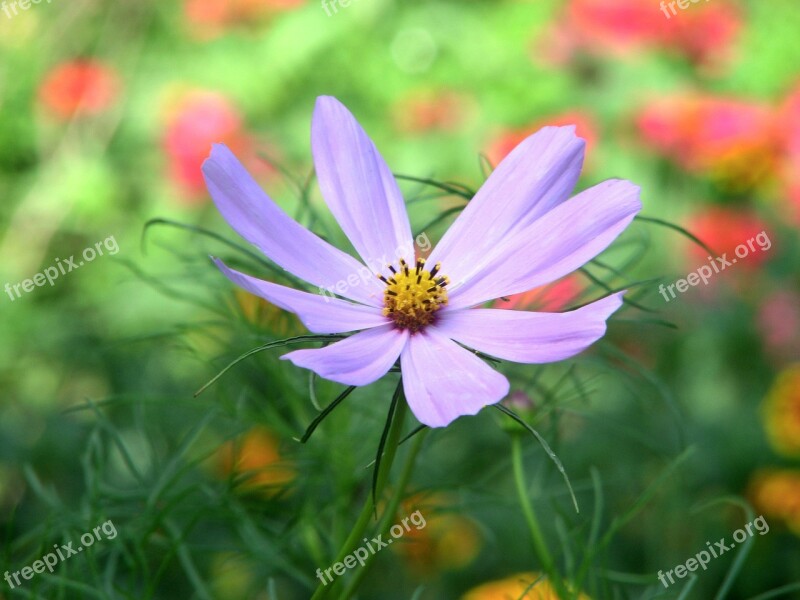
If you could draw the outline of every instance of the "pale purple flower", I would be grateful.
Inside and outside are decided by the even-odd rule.
[[[546,127],[525,140],[498,166],[436,246],[427,261],[416,261],[406,208],[397,183],[372,141],[347,109],[333,97],[318,98],[312,124],[312,148],[319,185],[326,203],[363,262],[327,243],[289,217],[263,191],[224,145],[215,145],[202,170],[216,206],[231,226],[283,269],[321,289],[356,280],[358,274],[384,256],[397,261],[371,276],[339,288],[344,300],[293,289],[236,272],[216,261],[223,274],[242,288],[298,316],[310,331],[321,334],[358,332],[323,348],[292,351],[282,357],[327,379],[348,385],[365,386],[384,376],[399,358],[405,395],[412,411],[421,423],[437,428],[503,399],[510,389],[508,380],[469,349],[509,361],[524,363],[549,363],[575,356],[604,335],[608,318],[623,303],[620,292],[565,314],[475,308],[495,298],[523,292],[553,281],[577,269],[604,250],[628,226],[641,207],[638,187],[625,180],[607,180],[567,200],[580,175],[586,143],[569,127]]]

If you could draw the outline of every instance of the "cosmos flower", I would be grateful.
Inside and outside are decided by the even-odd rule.
[[[321,349],[296,350],[281,357],[326,378],[346,385],[365,386],[384,376],[399,358],[404,390],[409,407],[420,422],[431,427],[445,426],[460,416],[477,414],[483,407],[500,401],[509,391],[509,381],[470,350],[520,363],[546,363],[573,357],[605,334],[607,318],[621,306],[622,292],[567,313],[545,313],[475,308],[489,301],[544,285],[573,271],[604,250],[628,226],[641,207],[638,187],[624,180],[608,180],[567,200],[577,181],[582,165],[585,144],[570,127],[544,129],[526,139],[499,165],[436,246],[427,261],[415,258],[409,220],[399,186],[371,140],[346,108],[333,97],[319,97],[312,122],[312,147],[319,186],[330,210],[364,263],[329,244],[289,217],[259,187],[225,145],[215,145],[202,168],[210,193],[223,217],[240,234],[281,267],[320,289],[335,284],[343,299],[296,290],[236,272],[216,259],[217,266],[238,286],[296,314],[310,331],[321,334],[358,332]],[[374,264],[388,265],[374,276],[359,279],[358,275]]]
[[[550,584],[537,573],[522,573],[499,580],[486,583],[472,589],[462,596],[461,600],[505,600],[509,599],[528,600],[559,600],[559,596]],[[582,593],[577,596],[578,600],[589,600],[588,596]]]
[[[594,118],[588,111],[578,110],[570,110],[559,114],[550,116],[524,128],[503,131],[496,135],[487,148],[486,154],[491,164],[496,165],[510,153],[520,143],[545,125],[574,125],[578,135],[586,141],[586,154],[591,154],[592,148],[596,145],[598,136],[598,127]]]

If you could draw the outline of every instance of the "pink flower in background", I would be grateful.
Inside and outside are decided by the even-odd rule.
[[[200,90],[193,90],[181,94],[169,102],[162,144],[168,158],[168,166],[171,178],[185,193],[188,200],[196,200],[205,198],[206,188],[201,169],[202,164],[205,159],[212,144],[216,142],[222,142],[239,152],[252,153],[254,143],[244,129],[243,117],[231,100],[216,92]],[[261,170],[268,169],[267,163],[262,163]]]
[[[539,48],[550,61],[561,65],[580,50],[593,54],[636,58],[642,49],[655,48],[669,52],[678,52],[696,63],[713,65],[730,57],[732,48],[744,23],[740,10],[730,2],[711,4],[691,4],[691,10],[678,11],[678,15],[666,14],[660,10],[658,1],[648,0],[570,0],[565,8],[561,17],[546,33]]]
[[[598,136],[598,127],[593,117],[588,113],[578,110],[571,110],[559,114],[539,119],[525,127],[505,130],[495,135],[488,145],[485,153],[492,165],[497,165],[524,139],[545,126],[575,126],[577,134],[586,141],[586,154],[590,155],[597,142]]]
[[[777,360],[784,361],[797,360],[800,355],[800,292],[792,290],[778,290],[768,295],[759,306],[757,320],[758,329],[768,353]]]
[[[112,67],[93,59],[80,59],[58,64],[44,78],[39,89],[39,99],[48,112],[60,119],[67,120],[75,116],[89,116],[101,113],[112,107],[119,98],[121,86],[118,74]]]
[[[738,6],[729,0],[725,2],[693,4],[686,10],[681,10],[677,17],[670,17],[666,27],[666,45],[673,44],[682,50],[680,51],[694,61],[705,66],[716,67],[729,63],[734,57],[735,44],[744,26],[744,18]]]
[[[690,172],[706,175],[727,185],[737,188],[749,188],[761,182],[775,172],[780,150],[774,113],[768,105],[731,98],[697,95],[684,95],[656,101],[645,108],[637,118],[638,129],[646,143]]]
[[[769,235],[769,230],[766,224],[750,210],[713,206],[697,212],[688,219],[684,226],[719,255],[726,252],[729,258],[734,256],[734,249],[741,244],[747,244],[748,240],[754,238],[764,231]],[[746,258],[737,262],[735,270],[731,268],[731,273],[737,272],[743,269],[752,269],[761,265],[768,257],[768,253],[761,250],[758,244],[754,243],[755,251],[748,250]],[[698,261],[706,262],[708,254],[695,244],[691,244],[687,263],[696,268]]]

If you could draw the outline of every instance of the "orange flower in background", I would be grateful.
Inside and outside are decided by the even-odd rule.
[[[771,443],[777,452],[792,457],[800,457],[800,363],[795,363],[780,373],[765,399],[763,410],[763,414],[766,430]]]
[[[298,8],[306,4],[306,0],[186,0],[184,4],[184,11],[188,23],[194,32],[203,37],[219,35],[229,26],[246,24],[284,12]]]
[[[503,579],[483,584],[469,591],[460,600],[567,600],[560,598],[547,580],[538,573],[520,573]],[[577,596],[578,600],[591,600],[587,595],[581,593]]]
[[[781,195],[788,201],[788,210],[792,219],[800,225],[800,84],[789,95],[782,105],[779,112],[779,120],[782,137],[784,156],[780,169]]]
[[[454,510],[448,512],[448,507],[453,504],[448,496],[441,494],[428,495],[418,494],[403,502],[403,517],[418,510],[426,520],[425,527],[419,528],[412,527],[393,545],[393,549],[402,557],[410,569],[420,577],[430,577],[442,571],[458,570],[470,564],[478,555],[482,543],[476,526],[472,521]]]
[[[213,143],[223,143],[241,155],[252,155],[254,143],[244,129],[243,117],[232,101],[220,93],[206,90],[190,90],[174,94],[168,100],[162,144],[168,159],[168,166],[171,178],[184,193],[184,200],[195,201],[207,198],[205,182],[202,174],[201,167]],[[267,163],[258,163],[249,167],[255,167],[254,175],[271,170]]]
[[[769,520],[778,519],[785,523],[795,534],[800,535],[800,470],[768,470],[757,473],[750,482],[748,494],[757,512],[761,513]]]
[[[73,117],[97,115],[111,108],[119,98],[121,86],[117,72],[111,67],[99,61],[90,59],[79,59],[59,64],[47,73],[42,82],[38,94],[41,103],[49,113],[62,120],[67,120]]]
[[[523,293],[512,295],[507,300],[499,299],[493,302],[492,308],[507,309],[532,310],[546,312],[560,312],[564,310],[578,298],[582,291],[578,277],[574,275],[570,275],[550,284],[545,285]]]
[[[441,131],[448,132],[456,130],[464,123],[470,110],[470,99],[464,95],[454,91],[418,91],[401,98],[393,108],[395,125],[398,130],[413,133],[423,133],[433,131]]]
[[[772,109],[764,104],[730,98],[699,96],[679,96],[657,101],[646,107],[637,118],[638,129],[646,143],[690,172],[703,174],[733,189],[748,189],[760,183],[775,172],[780,158],[780,142],[777,126]]]
[[[232,475],[246,477],[246,481],[242,486],[247,490],[258,490],[270,496],[288,484],[297,476],[293,464],[286,461],[280,453],[278,440],[272,432],[264,428],[255,427],[239,439],[230,441],[223,445],[217,455],[218,470],[224,476]]]
[[[734,254],[736,247],[744,244],[749,252],[745,258],[737,259],[736,268],[754,268],[760,266],[768,257],[767,246],[771,246],[771,239],[766,224],[752,211],[745,209],[736,209],[718,206],[713,206],[697,212],[686,220],[686,228],[718,254],[727,253],[729,261],[735,258]],[[707,262],[707,253],[695,244],[687,245],[689,253],[688,264],[693,266],[698,260]],[[756,238],[764,231],[770,244],[764,243],[764,251],[757,242],[753,242],[753,251],[747,245],[749,240]]]
[[[588,113],[578,110],[571,110],[555,115],[539,119],[530,125],[522,128],[506,130],[496,134],[487,147],[486,154],[492,165],[497,165],[504,158],[520,143],[526,138],[545,126],[562,126],[575,125],[577,135],[585,140],[587,145],[586,153],[588,158],[598,139],[598,127],[593,117]]]

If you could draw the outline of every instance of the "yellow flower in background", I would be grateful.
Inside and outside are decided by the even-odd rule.
[[[235,292],[235,299],[246,320],[255,325],[267,328],[278,336],[287,337],[302,334],[305,330],[296,316],[283,310],[261,298],[248,293],[238,288]]]
[[[454,571],[469,565],[478,555],[481,545],[481,539],[476,525],[459,511],[450,497],[444,494],[418,494],[403,502],[403,516],[419,510],[426,520],[425,528],[412,529],[399,538],[393,548],[403,559],[410,570],[420,577],[428,577],[443,571]]]
[[[559,598],[555,591],[548,581],[539,574],[530,572],[517,574],[504,579],[486,583],[472,589],[462,596],[461,600],[567,600]],[[591,600],[587,595],[580,593],[577,600]]]
[[[213,556],[209,567],[215,600],[236,600],[247,597],[253,591],[257,566],[253,562],[241,554],[234,552],[217,554]]]
[[[273,433],[263,427],[255,427],[238,439],[230,441],[223,445],[218,454],[219,471],[226,476],[233,474],[247,479],[243,485],[246,490],[258,490],[270,497],[295,478],[296,472],[291,462],[287,462],[280,453],[278,440]]]
[[[778,519],[784,522],[795,534],[800,535],[800,471],[785,469],[761,471],[754,476],[749,488],[749,496],[752,500],[757,512],[761,512],[768,519]]]
[[[795,457],[800,456],[800,363],[796,363],[786,369],[780,374],[769,392],[765,401],[763,410],[766,430],[772,444],[776,451],[785,455]]]

